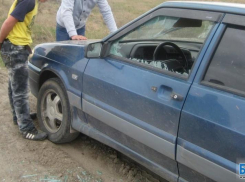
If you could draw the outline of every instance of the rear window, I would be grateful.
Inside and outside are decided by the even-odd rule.
[[[225,32],[219,44],[210,64],[204,79],[205,82],[215,85],[222,89],[228,90],[245,95],[245,27],[228,27]]]

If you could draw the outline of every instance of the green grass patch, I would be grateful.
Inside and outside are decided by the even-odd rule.
[[[33,47],[38,44],[46,42],[51,42],[55,41],[55,27],[42,26],[37,24],[35,24],[32,31],[32,36],[33,42],[32,47]]]

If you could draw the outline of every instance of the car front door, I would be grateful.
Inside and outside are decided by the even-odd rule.
[[[162,8],[154,11],[140,18],[136,21],[130,24],[106,41],[107,47],[105,51],[109,54],[104,58],[96,58],[90,59],[85,71],[83,81],[83,110],[86,114],[87,120],[90,126],[101,132],[121,145],[126,149],[126,155],[136,160],[144,166],[170,181],[177,181],[178,177],[178,173],[177,162],[175,161],[176,149],[176,141],[179,124],[180,113],[198,67],[211,39],[215,32],[218,26],[218,22],[222,14],[202,11],[178,9]]]
[[[245,149],[245,94],[245,60],[244,62],[245,54],[244,50],[245,44],[245,25],[244,21],[245,17],[237,15],[227,14],[218,30],[213,42],[210,46],[203,60],[192,87],[191,88],[184,106],[181,116],[177,149],[177,160],[179,163],[180,181],[220,181],[224,182],[239,181],[244,181],[244,177]]]

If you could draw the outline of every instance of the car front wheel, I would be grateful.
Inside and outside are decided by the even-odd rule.
[[[79,134],[78,132],[74,133],[70,133],[71,122],[72,118],[71,115],[71,111],[69,102],[65,87],[60,80],[56,78],[53,78],[46,81],[42,86],[40,90],[38,95],[37,108],[37,113],[39,124],[43,131],[48,132],[49,140],[55,143],[64,143],[69,142],[75,139]]]

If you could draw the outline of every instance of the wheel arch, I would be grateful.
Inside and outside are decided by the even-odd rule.
[[[66,89],[67,90],[66,80],[65,82],[66,79],[67,81],[66,76],[61,76],[60,74],[53,70],[47,69],[46,69],[42,71],[40,75],[39,80],[38,90],[40,90],[40,89],[44,83],[48,80],[52,78],[58,78],[62,83]]]
[[[39,86],[38,90],[40,90],[41,86],[48,80],[51,78],[59,78],[60,80],[60,78],[57,74],[52,71],[48,70],[46,70],[42,72],[39,79]]]

